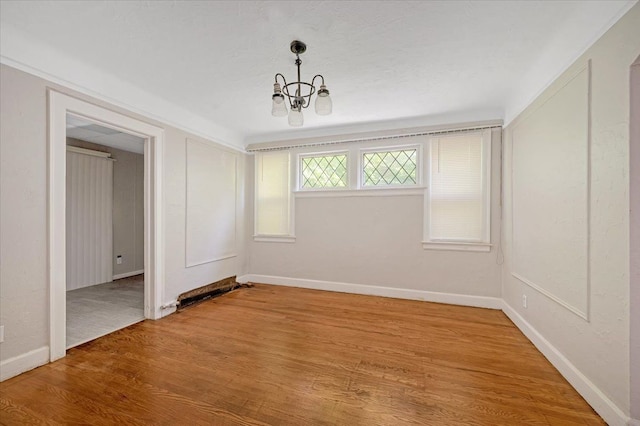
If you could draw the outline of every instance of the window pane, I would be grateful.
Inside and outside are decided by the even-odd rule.
[[[302,172],[302,188],[326,188],[347,187],[347,154],[339,154],[337,155],[316,156],[310,157],[303,157],[301,162]]]
[[[256,210],[255,231],[256,235],[288,235],[290,231],[290,195],[289,152],[277,152],[256,153]]]
[[[369,186],[408,185],[415,185],[417,182],[417,149],[407,149],[409,150],[386,151],[371,152],[363,154],[363,186]]]
[[[484,237],[485,187],[487,183],[483,177],[483,140],[482,135],[462,135],[460,136],[434,139],[431,143],[430,216],[430,230],[429,235],[431,240],[476,241],[482,241]]]

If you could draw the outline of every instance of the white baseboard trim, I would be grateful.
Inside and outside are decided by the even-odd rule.
[[[576,390],[593,408],[610,426],[622,426],[631,425],[631,419],[592,382],[583,374],[555,347],[547,340],[513,308],[503,300],[502,310],[522,332]]]
[[[248,274],[236,278],[239,283],[251,282],[329,291],[378,296],[403,299],[418,300],[440,303],[495,309],[502,309],[502,299],[496,297],[476,296],[448,293],[444,293],[420,290],[396,288],[368,285],[337,282],[295,278],[253,274]]]
[[[8,379],[45,364],[49,362],[49,346],[44,346],[42,347],[0,362],[0,382]]]
[[[144,273],[144,269],[141,270],[128,272],[120,274],[114,275],[113,274],[112,281],[124,278],[127,278],[132,276],[139,275]]]

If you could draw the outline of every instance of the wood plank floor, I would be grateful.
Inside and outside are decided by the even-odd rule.
[[[241,289],[157,321],[145,321],[68,351],[67,357],[0,384],[0,423],[8,425],[36,424],[271,425],[586,425],[605,424],[590,407],[500,311],[264,285]]]

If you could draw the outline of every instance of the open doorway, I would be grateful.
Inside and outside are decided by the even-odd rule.
[[[66,349],[73,347],[138,322],[144,320],[144,139],[68,113],[66,119],[66,303]]]
[[[144,259],[143,263],[144,275],[144,318],[155,319],[162,317],[162,305],[164,285],[163,255],[162,176],[162,156],[164,140],[164,133],[163,129],[139,120],[49,89],[48,94],[49,107],[48,144],[48,244],[50,315],[50,362],[66,356],[67,340],[67,234],[66,196],[67,188],[67,119],[69,115],[81,120],[142,139],[144,154]]]

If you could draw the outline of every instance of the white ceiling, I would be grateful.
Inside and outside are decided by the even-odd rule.
[[[143,138],[100,125],[85,119],[71,115],[67,115],[66,124],[66,133],[67,137],[73,138],[135,153],[144,154],[144,140]]]
[[[259,1],[217,2],[166,1],[2,2],[0,8],[2,62],[35,70],[73,84],[80,89],[206,136],[240,146],[252,142],[339,133],[347,131],[502,118],[509,121],[610,26],[636,1],[390,1],[386,2],[314,1],[280,2]],[[305,128],[289,128],[286,117],[275,118],[269,114],[274,73],[280,72],[293,81],[295,69],[289,44],[294,38],[307,42],[308,50],[302,57],[302,76],[304,80],[323,73],[334,104],[332,116],[316,116],[312,107],[305,111]]]

